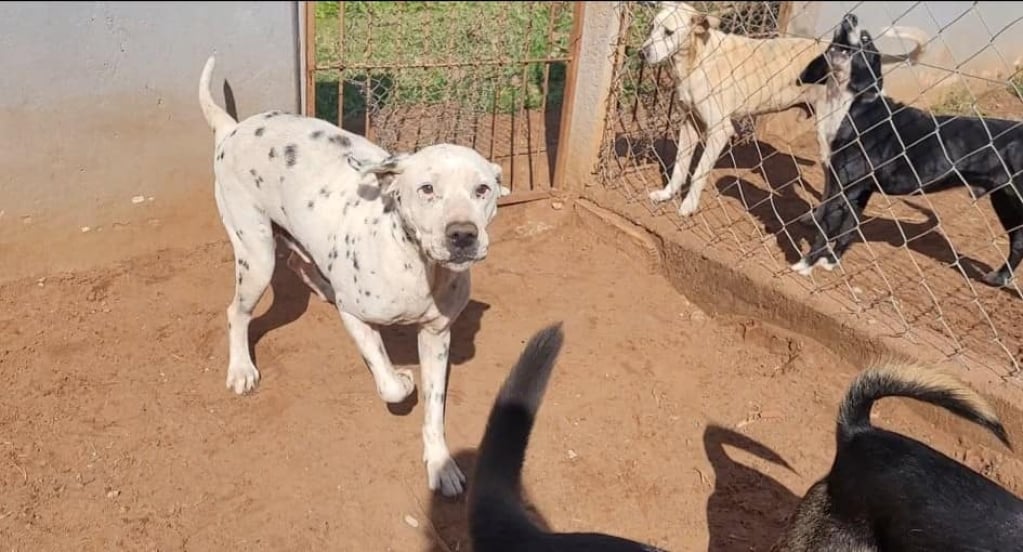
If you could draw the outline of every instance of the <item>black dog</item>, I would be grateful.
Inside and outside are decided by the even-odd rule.
[[[649,545],[598,533],[552,533],[543,531],[530,521],[521,500],[520,491],[521,471],[532,427],[563,339],[561,324],[556,324],[542,330],[532,337],[499,392],[490,414],[470,487],[468,502],[468,514],[473,551],[482,552],[544,552],[567,551],[617,552],[663,552]]]
[[[1008,285],[1023,256],[1023,203],[1018,186],[1023,185],[1023,129],[1019,122],[1000,119],[954,116],[937,116],[884,97],[881,57],[868,31],[859,31],[857,17],[848,13],[839,26],[827,51],[813,60],[800,75],[799,84],[827,84],[827,113],[819,113],[818,132],[830,137],[830,152],[824,197],[814,216],[824,234],[818,233],[808,254],[791,268],[807,276],[818,262],[831,271],[853,241],[859,220],[872,194],[879,190],[892,196],[941,191],[965,185],[977,196],[990,195],[992,205],[1010,240],[1008,260],[1002,267],[983,276],[985,282],[994,286]],[[827,246],[833,240],[834,248],[829,252]]]
[[[989,479],[920,442],[870,425],[872,403],[884,397],[901,396],[941,406],[990,430],[1009,447],[1008,438],[994,411],[979,395],[949,375],[915,366],[886,365],[865,370],[853,381],[839,409],[836,454],[830,473],[811,487],[791,518],[786,532],[771,551],[833,551],[837,552],[890,551],[940,551],[944,552],[1023,551],[1023,502]]]

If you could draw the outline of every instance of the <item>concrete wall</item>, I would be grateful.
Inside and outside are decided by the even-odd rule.
[[[1023,2],[967,2],[961,1],[939,2],[854,2],[841,1],[837,2],[794,2],[793,18],[788,29],[791,35],[830,38],[834,28],[845,13],[855,12],[863,26],[875,33],[887,25],[894,24],[919,27],[933,37],[921,61],[923,65],[935,67],[899,67],[886,77],[886,90],[900,99],[910,100],[921,93],[936,87],[951,84],[963,84],[956,78],[949,78],[952,71],[959,71],[968,77],[1003,80],[1008,78],[1023,59]],[[878,41],[878,46],[888,51],[905,51],[895,40]],[[980,80],[968,79],[967,85],[971,87],[981,84]]]
[[[159,227],[186,246],[195,217],[210,223],[212,138],[197,104],[197,79],[208,54],[218,54],[214,95],[223,102],[221,86],[226,77],[234,92],[240,117],[265,109],[300,110],[300,4],[295,2],[189,3],[120,2],[48,3],[0,3],[0,123],[3,139],[0,155],[0,254],[23,254],[17,263],[0,262],[0,278],[70,267],[56,258],[38,260],[50,249],[30,246],[44,238],[53,243],[75,233],[121,229],[124,243],[144,242]],[[147,199],[142,203],[131,202],[137,195]]]

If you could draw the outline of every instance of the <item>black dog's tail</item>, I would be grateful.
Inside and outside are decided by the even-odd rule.
[[[538,530],[528,519],[520,494],[521,471],[536,413],[542,401],[549,378],[563,342],[562,324],[558,323],[542,329],[530,339],[520,357],[501,387],[490,413],[486,429],[480,445],[469,498],[469,513],[470,529],[477,537],[486,537],[482,533],[507,539],[523,538]]]
[[[955,378],[943,372],[912,364],[885,363],[866,369],[855,378],[844,398],[839,410],[837,435],[839,447],[849,442],[857,433],[871,429],[870,416],[872,405],[881,398],[892,396],[906,397],[940,406],[991,431],[998,439],[1011,448],[1007,434],[995,411],[984,398]]]

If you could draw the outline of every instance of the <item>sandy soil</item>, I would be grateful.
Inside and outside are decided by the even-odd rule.
[[[231,251],[221,235],[210,245],[190,250],[166,249],[91,270],[16,281],[0,286],[0,359],[0,540],[8,550],[329,550],[468,551],[462,503],[429,494],[420,460],[421,403],[394,414],[375,396],[372,382],[333,310],[313,298],[287,270],[279,271],[253,325],[256,359],[264,378],[256,393],[239,398],[223,387],[226,364],[225,315],[233,281]],[[673,550],[764,551],[799,495],[831,464],[835,405],[854,371],[817,343],[753,320],[710,318],[658,277],[641,271],[614,250],[574,227],[570,212],[539,203],[502,209],[495,224],[496,242],[489,259],[475,270],[473,301],[455,329],[447,424],[448,444],[468,471],[496,388],[530,335],[551,320],[564,320],[568,340],[537,423],[524,477],[529,501],[551,527],[561,530],[597,529],[644,539]],[[879,404],[877,422],[909,433],[987,473],[1019,493],[1023,490],[1023,466],[990,437],[962,433],[966,424],[935,425],[929,409],[895,401]],[[389,335],[388,349],[398,364],[416,366],[414,333],[399,328]]]

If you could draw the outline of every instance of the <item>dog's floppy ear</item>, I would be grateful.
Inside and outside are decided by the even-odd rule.
[[[390,156],[379,162],[363,162],[349,156],[348,161],[351,166],[357,170],[363,179],[369,175],[373,175],[376,180],[378,193],[387,193],[395,178],[403,172],[404,168],[404,162],[408,158],[408,154],[401,153]]]
[[[827,78],[829,71],[829,65],[827,61],[826,56],[822,54],[816,57],[806,66],[797,79],[797,85],[810,84],[821,84]]]
[[[718,16],[706,14],[696,14],[692,16],[693,32],[696,34],[701,34],[706,33],[707,30],[713,28],[719,28],[721,21]]]
[[[491,162],[490,164],[494,172],[494,176],[500,192],[498,197],[503,197],[509,195],[511,192],[511,190],[503,185],[502,184],[503,169],[502,169],[501,165]]]

